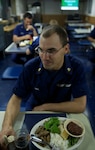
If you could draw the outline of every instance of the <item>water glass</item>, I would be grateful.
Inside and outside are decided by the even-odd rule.
[[[18,150],[29,150],[29,134],[27,129],[20,129],[16,131],[15,140],[15,145],[17,149]]]

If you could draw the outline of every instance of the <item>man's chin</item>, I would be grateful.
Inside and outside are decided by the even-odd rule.
[[[48,70],[52,70],[52,67],[49,65],[43,65],[44,68]]]

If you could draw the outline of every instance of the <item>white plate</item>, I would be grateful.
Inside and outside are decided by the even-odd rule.
[[[45,119],[44,119],[40,121],[36,124],[35,124],[31,130],[30,135],[33,134],[35,134],[36,129],[40,126],[44,124],[43,123],[47,120],[51,118],[47,118]],[[81,137],[77,143],[71,147],[66,150],[72,150],[76,149],[82,142],[84,137],[85,136]],[[43,147],[36,143],[37,142],[32,142],[35,146],[41,150],[50,150],[46,147]],[[64,121],[68,118],[62,117],[58,117],[59,120]]]

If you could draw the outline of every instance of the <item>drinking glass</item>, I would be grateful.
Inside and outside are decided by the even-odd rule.
[[[16,131],[15,140],[15,145],[17,149],[18,150],[29,150],[29,139],[30,139],[28,130],[26,129],[20,129]]]

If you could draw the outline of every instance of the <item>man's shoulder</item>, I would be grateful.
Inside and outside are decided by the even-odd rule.
[[[70,64],[72,67],[76,67],[83,66],[83,62],[82,59],[81,59],[76,56],[74,56],[70,54],[66,56],[66,63]]]
[[[20,24],[17,24],[16,28],[21,28],[23,25],[23,23],[18,23]]]
[[[26,67],[31,67],[35,68],[37,65],[38,67],[41,62],[40,58],[38,57],[40,56],[33,58],[26,63],[25,66]]]
[[[81,59],[76,56],[71,55],[73,54],[70,54],[66,55],[67,59],[71,61],[72,62],[81,62]]]

